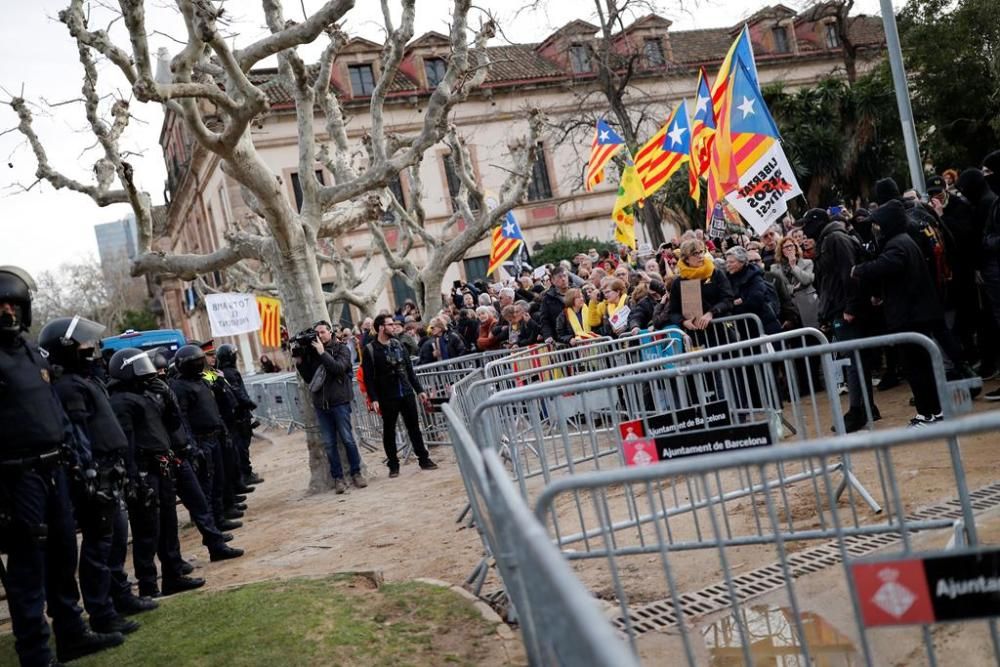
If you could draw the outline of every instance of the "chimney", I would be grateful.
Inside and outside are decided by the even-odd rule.
[[[160,47],[157,51],[157,59],[156,64],[155,79],[157,83],[170,83],[172,79],[170,64],[170,55],[168,49],[164,47]]]

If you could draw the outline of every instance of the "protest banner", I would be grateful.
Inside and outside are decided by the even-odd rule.
[[[258,331],[261,327],[261,320],[255,295],[232,293],[207,294],[205,300],[211,331],[213,337],[229,336]]]

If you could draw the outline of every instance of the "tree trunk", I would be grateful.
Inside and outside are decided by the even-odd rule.
[[[425,323],[442,308],[442,286],[444,271],[433,270],[434,267],[427,267],[422,271],[421,280],[423,291],[423,297],[422,312]]]
[[[645,227],[648,240],[654,249],[658,248],[665,240],[660,217],[658,213],[653,206],[647,205],[642,208],[642,220]]]

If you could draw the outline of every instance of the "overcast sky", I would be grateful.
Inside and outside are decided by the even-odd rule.
[[[0,34],[0,94],[5,102],[23,90],[25,98],[35,102],[35,128],[46,147],[51,166],[76,179],[87,180],[96,155],[91,136],[81,131],[87,127],[81,104],[48,109],[41,101],[56,103],[80,96],[80,68],[74,44],[56,16],[68,0],[34,0],[30,2],[6,2]],[[32,153],[17,131],[0,135],[0,265],[17,264],[34,273],[97,254],[93,225],[122,218],[130,211],[125,205],[99,208],[86,196],[38,184],[25,193],[16,184],[31,185],[36,163]],[[498,17],[502,33],[497,41],[535,42],[574,18],[592,19],[593,4],[576,0],[540,0],[537,10],[516,12],[521,0],[477,0],[473,6],[490,9]],[[132,104],[134,118],[123,146],[142,155],[129,158],[136,168],[139,185],[151,194],[155,203],[162,203],[165,174],[158,138],[162,116],[158,105]],[[751,0],[660,1],[661,14],[674,21],[672,30],[727,26],[769,3]],[[263,32],[259,0],[230,0],[224,4],[232,19],[237,46],[242,46]],[[374,0],[358,0],[344,23],[348,32],[381,41],[379,3]],[[427,30],[446,32],[451,3],[444,0],[417,0],[416,36]],[[147,28],[180,37],[182,30],[168,0],[147,0]],[[112,65],[101,62],[102,93],[117,90],[126,97],[129,89]],[[16,126],[17,117],[8,105],[0,107],[0,131]],[[164,45],[174,53],[180,46],[165,36],[150,35],[152,50]],[[286,16],[301,19],[301,0],[285,0]],[[858,0],[855,12],[878,13],[878,0]],[[106,27],[110,16],[94,11],[90,26]],[[121,46],[128,48],[119,22],[111,28]],[[303,0],[307,11],[322,5],[321,0]],[[801,7],[804,3],[792,1],[788,6]]]

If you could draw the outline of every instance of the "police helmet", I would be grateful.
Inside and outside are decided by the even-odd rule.
[[[114,353],[109,363],[109,377],[123,382],[127,382],[155,377],[157,373],[154,365],[147,353],[137,348],[124,348]]]
[[[0,312],[0,331],[15,334],[29,329],[31,325],[31,292],[37,289],[34,281],[28,273],[22,269],[12,266],[0,266],[0,302],[6,302],[14,307],[15,312],[14,316]]]
[[[236,346],[229,344],[223,344],[216,349],[216,355],[217,363],[220,368],[229,367],[235,367],[237,359],[238,353]]]
[[[148,353],[157,371],[165,371],[169,365],[169,361],[165,353],[165,349],[161,347],[148,351]]]
[[[194,376],[199,374],[206,368],[206,355],[200,346],[189,344],[180,348],[174,356],[173,361],[176,368],[181,375]]]
[[[75,316],[58,318],[47,323],[39,333],[38,344],[47,351],[52,362],[64,366],[71,366],[79,362],[92,359],[97,350],[97,344],[106,327],[93,321],[75,314]],[[81,347],[85,349],[81,354]],[[92,348],[87,346],[93,344]]]

